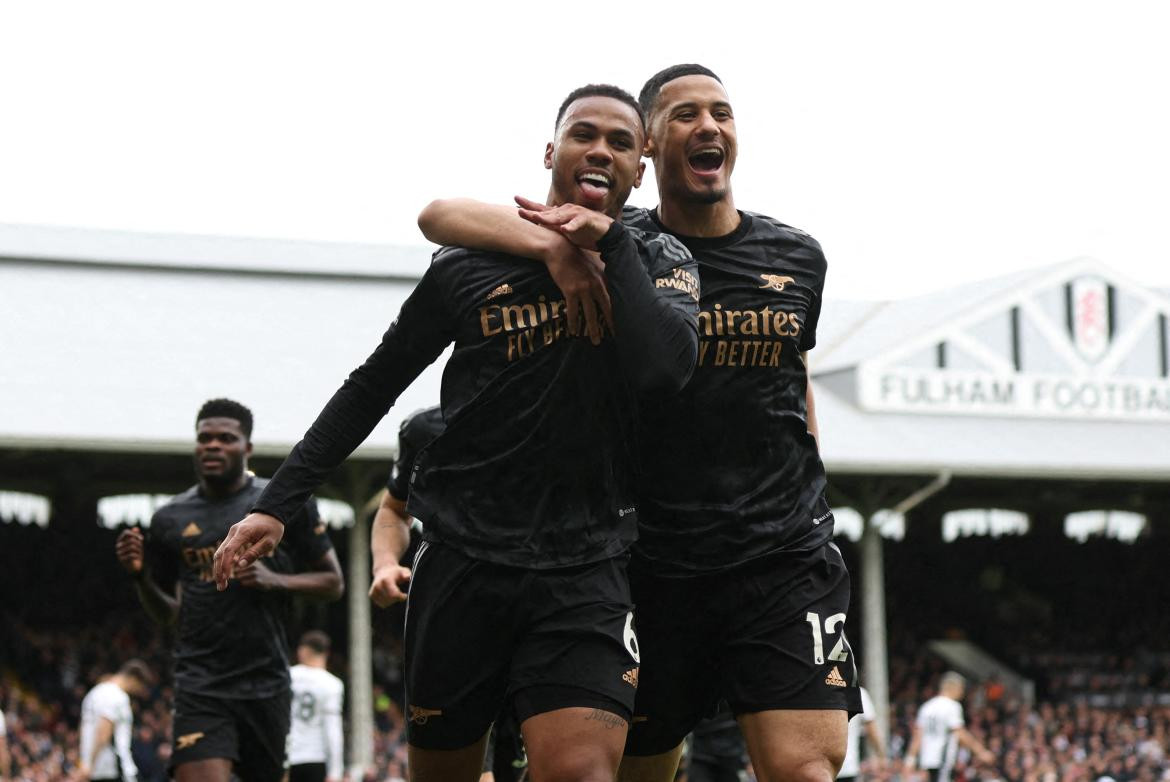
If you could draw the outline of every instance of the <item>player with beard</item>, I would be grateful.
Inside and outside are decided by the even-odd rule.
[[[411,780],[475,780],[479,775],[487,729],[505,701],[513,706],[521,723],[533,779],[612,780],[621,755],[637,682],[638,653],[625,568],[637,518],[629,496],[633,459],[630,451],[641,397],[675,394],[692,372],[697,349],[695,263],[677,240],[625,226],[615,218],[643,171],[644,122],[636,100],[614,86],[592,85],[571,92],[557,112],[554,141],[545,148],[544,164],[552,173],[547,212],[563,220],[562,234],[583,251],[595,251],[613,298],[613,330],[588,341],[567,331],[564,302],[545,268],[512,256],[453,248],[441,250],[370,358],[353,372],[282,466],[250,515],[236,525],[214,557],[218,583],[279,541],[283,523],[327,474],[367,437],[405,387],[453,341],[456,345],[444,371],[441,400],[446,429],[419,453],[410,479],[408,510],[424,524],[424,541],[414,559],[406,623],[406,674]]]
[[[283,777],[290,712],[289,657],[283,619],[289,593],[299,593],[332,600],[342,595],[343,581],[339,563],[312,501],[302,505],[289,519],[288,534],[273,555],[237,572],[237,584],[219,594],[212,576],[212,555],[234,521],[256,502],[267,482],[247,472],[253,422],[251,410],[229,399],[213,399],[204,404],[196,416],[195,466],[198,483],[156,511],[146,536],[135,527],[121,533],[115,547],[120,564],[134,577],[138,595],[149,615],[162,625],[177,624],[174,669],[175,691],[171,769],[178,782],[227,782],[233,773],[244,782],[276,782]]]
[[[850,591],[848,573],[832,540],[833,518],[825,498],[826,478],[817,447],[813,399],[807,371],[807,353],[814,345],[827,262],[818,243],[804,232],[735,207],[730,180],[737,153],[735,119],[727,93],[715,73],[699,65],[678,65],[654,75],[639,95],[648,123],[647,156],[653,158],[661,203],[657,210],[625,209],[626,224],[674,236],[689,248],[699,264],[702,285],[699,358],[694,375],[681,394],[660,397],[646,410],[643,423],[638,542],[630,570],[645,665],[621,776],[623,780],[672,780],[685,734],[724,697],[738,718],[756,774],[763,781],[830,782],[844,758],[847,715],[861,709],[852,654],[843,631]],[[433,202],[419,218],[427,238],[511,252],[544,262],[559,284],[604,315],[610,304],[602,281],[559,236],[563,220],[520,197],[521,212],[464,200]],[[524,225],[526,220],[551,230],[541,232]]]

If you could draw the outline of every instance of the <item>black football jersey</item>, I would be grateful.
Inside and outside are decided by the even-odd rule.
[[[156,511],[146,535],[146,560],[150,574],[168,592],[177,579],[181,592],[174,653],[174,676],[177,687],[186,692],[228,698],[265,698],[289,689],[287,636],[283,624],[288,604],[287,594],[245,587],[233,580],[224,592],[218,592],[212,576],[212,557],[231,525],[246,516],[268,481],[252,477],[241,491],[225,499],[208,499],[195,485]],[[270,569],[288,574],[317,562],[333,547],[312,499],[289,519],[282,541],[273,555],[260,561]]]
[[[639,499],[640,539],[635,550],[659,573],[675,575],[717,570],[775,552],[812,549],[832,538],[832,518],[824,498],[826,478],[814,437],[808,432],[806,402],[807,370],[801,354],[814,346],[827,264],[819,244],[807,234],[760,215],[742,212],[740,225],[731,235],[715,238],[675,237],[689,248],[698,263],[701,285],[698,362],[690,381],[680,394],[662,396],[644,408]],[[653,210],[626,208],[622,219],[645,230],[666,231]]]

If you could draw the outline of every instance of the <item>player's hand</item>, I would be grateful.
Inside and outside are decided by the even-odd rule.
[[[226,589],[228,580],[234,576],[237,569],[246,567],[259,559],[272,553],[283,536],[284,526],[277,518],[263,513],[252,513],[231,527],[226,537],[216,551],[213,558],[213,576],[219,591]]]
[[[256,561],[248,565],[237,568],[235,574],[235,578],[243,586],[268,591],[282,587],[281,577],[260,561]]]
[[[115,553],[120,564],[129,574],[136,576],[142,573],[144,560],[144,539],[142,531],[135,527],[122,531],[116,541]]]
[[[564,237],[553,243],[542,259],[551,277],[565,298],[565,316],[568,333],[574,337],[580,333],[582,314],[585,322],[585,332],[594,345],[600,345],[602,322],[608,325],[612,334],[613,330],[612,305],[604,275],[604,266],[599,257],[582,251]],[[532,207],[532,211],[547,211],[551,207],[517,196],[516,200]]]
[[[578,247],[588,250],[597,250],[597,242],[608,232],[614,220],[604,213],[588,209],[577,204],[566,204],[550,207],[520,196],[515,196],[521,217],[543,227],[558,231]]]
[[[407,599],[407,595],[402,590],[401,585],[409,582],[411,575],[411,570],[395,563],[375,568],[369,593],[369,597],[375,605],[381,608],[385,608]]]

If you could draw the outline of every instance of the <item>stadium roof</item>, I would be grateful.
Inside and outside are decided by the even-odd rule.
[[[0,389],[0,447],[141,451],[189,453],[192,441],[194,414],[204,400],[221,395],[238,399],[254,409],[258,452],[281,455],[296,442],[332,393],[376,345],[428,263],[427,249],[186,236],[139,235],[105,231],[0,225],[0,335],[0,363],[5,369]],[[408,390],[361,451],[367,456],[384,457],[393,453],[399,419],[415,409],[437,403],[441,371],[434,365]]]
[[[79,229],[0,225],[0,357],[6,378],[0,386],[0,448],[104,450],[186,454],[190,448],[194,411],[206,398],[230,395],[255,409],[257,451],[278,456],[294,444],[334,390],[373,348],[428,263],[429,249],[213,237],[149,235]],[[1166,323],[1170,297],[1122,278],[1093,260],[1078,259],[897,302],[825,302],[812,366],[825,463],[834,474],[922,474],[950,468],[958,476],[1103,477],[1165,481],[1170,473],[1170,410],[1158,406],[1170,393],[1166,373]],[[397,423],[405,414],[438,401],[440,370],[435,365],[409,389],[358,455],[379,460],[393,453]],[[1065,383],[1076,393],[1141,394],[1142,408],[1040,405],[1023,394]],[[1084,337],[1076,324],[1107,317],[1108,334]],[[1015,394],[1010,405],[983,397],[1003,383]],[[925,406],[906,389],[955,396]],[[1082,298],[1097,307],[1074,312]]]
[[[825,301],[812,363],[823,456],[832,473],[923,473],[945,468],[957,475],[1012,477],[1089,477],[1170,481],[1170,381],[1167,377],[1167,319],[1170,315],[1170,296],[1127,280],[1093,259],[1076,259],[901,301],[881,302]],[[1095,317],[1101,328],[1091,334],[1080,333]],[[1082,299],[1096,308],[1080,310]]]

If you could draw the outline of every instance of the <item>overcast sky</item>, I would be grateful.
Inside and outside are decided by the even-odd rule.
[[[1140,282],[1170,288],[1170,45],[1170,4],[1154,3],[1003,2],[665,3],[189,2],[100,2],[0,4],[0,222],[422,245],[415,214],[432,198],[461,194],[504,203],[516,192],[543,199],[549,180],[540,162],[559,101],[573,88],[590,81],[612,81],[635,93],[651,73],[675,62],[700,61],[722,75],[737,114],[740,154],[733,181],[737,205],[801,227],[821,240],[831,265],[827,293],[838,298],[896,298],[1022,268],[1091,255]],[[650,176],[631,203],[656,204]]]

